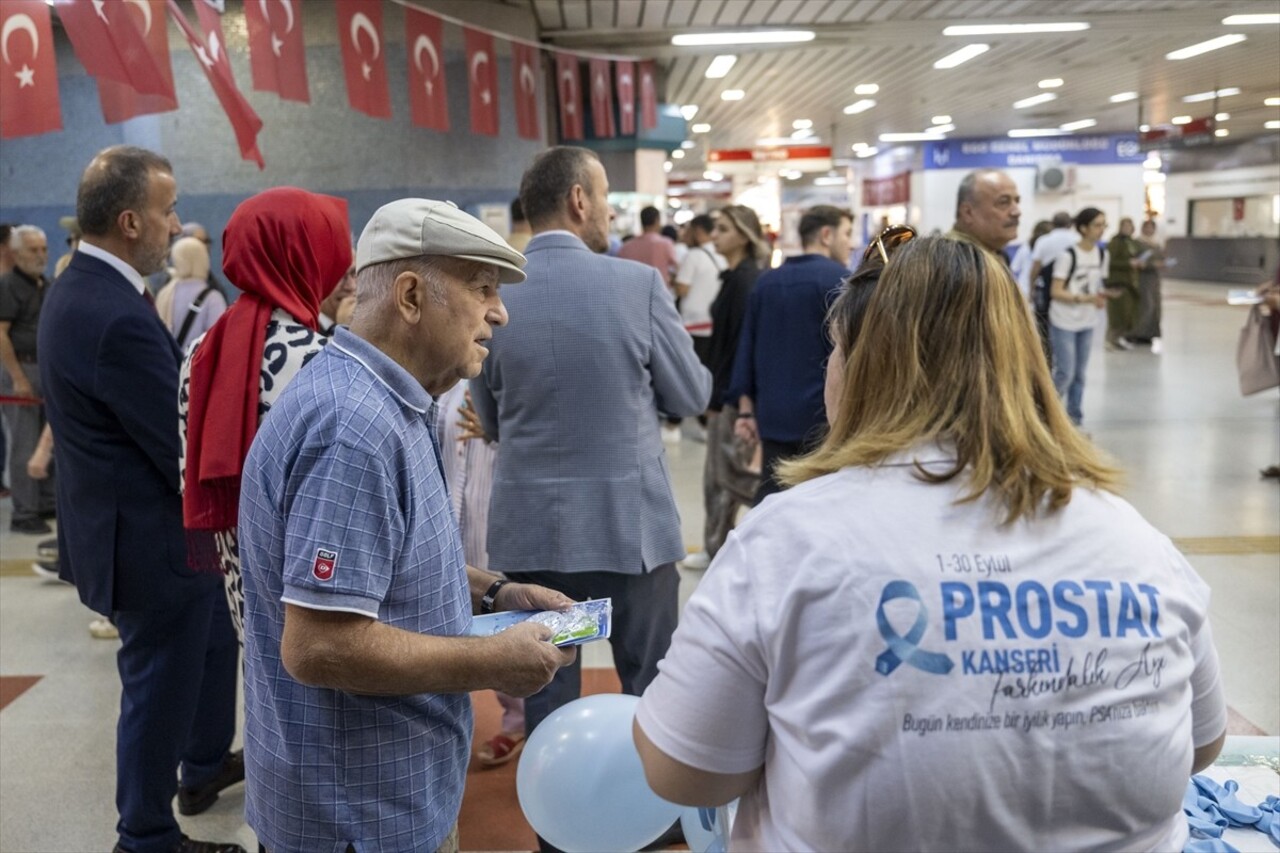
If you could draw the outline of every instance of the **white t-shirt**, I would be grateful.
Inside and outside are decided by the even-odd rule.
[[[720,288],[720,274],[727,266],[725,259],[715,251],[712,243],[708,241],[688,251],[677,272],[676,281],[689,286],[689,291],[680,301],[680,313],[686,329],[693,337],[709,337],[712,332],[710,307]]]
[[[1226,730],[1226,709],[1207,614],[1209,589],[1173,545],[1117,496],[1077,489],[1069,505],[1049,517],[1000,527],[991,501],[956,504],[963,482],[932,485],[918,481],[904,454],[896,464],[838,472],[766,499],[731,535],[686,607],[668,654],[639,705],[637,720],[654,744],[673,758],[706,771],[733,774],[764,766],[760,783],[743,796],[729,844],[730,851],[1035,850],[1096,849],[1181,850],[1189,832],[1180,808],[1194,753]]]
[[[1066,285],[1069,292],[1076,295],[1095,295],[1103,290],[1105,275],[1103,250],[1097,245],[1088,252],[1076,245],[1074,249],[1075,259],[1075,269]],[[1052,325],[1061,329],[1074,332],[1092,328],[1097,321],[1099,308],[1091,301],[1079,304],[1069,304],[1057,299],[1050,303],[1049,318]],[[1054,263],[1053,279],[1058,279],[1066,276],[1071,268],[1071,249],[1060,253]]]
[[[1041,237],[1036,243],[1032,251],[1032,262],[1039,261],[1042,267],[1051,267],[1059,255],[1069,247],[1078,244],[1080,240],[1080,235],[1074,228],[1066,227],[1052,230]]]

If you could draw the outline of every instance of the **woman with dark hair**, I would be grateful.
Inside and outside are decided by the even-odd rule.
[[[1104,212],[1096,208],[1088,207],[1079,212],[1073,222],[1082,239],[1076,246],[1067,248],[1054,262],[1049,313],[1054,385],[1066,405],[1069,418],[1078,426],[1083,422],[1082,398],[1093,333],[1098,320],[1097,309],[1105,307],[1108,297],[1104,283],[1108,268],[1106,251],[1098,243],[1107,226]]]
[[[711,236],[717,253],[726,259],[727,267],[720,275],[721,286],[710,307],[712,330],[707,365],[713,376],[713,388],[707,411],[707,445],[703,482],[704,506],[704,551],[689,555],[682,563],[684,567],[698,571],[706,568],[734,526],[740,508],[751,504],[758,482],[758,471],[750,468],[753,448],[744,447],[734,436],[734,425],[737,414],[736,406],[726,399],[749,295],[760,273],[760,263],[768,256],[758,218],[751,208],[741,205],[729,205],[716,212]]]
[[[1170,542],[1114,493],[1119,475],[1072,425],[1057,396],[1025,303],[1001,261],[970,243],[917,237],[895,252],[871,295],[860,330],[832,329],[838,345],[828,365],[828,434],[818,449],[779,468],[788,489],[753,510],[731,537],[687,604],[659,675],[641,698],[633,729],[649,785],[668,801],[708,808],[741,798],[728,850],[1181,850],[1189,835],[1181,805],[1189,775],[1211,764],[1225,738],[1226,708],[1208,618],[1208,588]]]
[[[237,532],[242,467],[258,426],[284,388],[328,340],[318,330],[319,307],[351,267],[351,239],[346,200],[288,187],[269,189],[244,201],[233,213],[223,234],[223,271],[243,294],[194,346],[182,365],[179,400],[182,446],[180,462],[189,565],[195,570],[223,572],[233,622],[243,645],[243,600]]]

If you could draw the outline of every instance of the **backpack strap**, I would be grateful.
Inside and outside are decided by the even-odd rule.
[[[185,351],[186,343],[186,338],[202,308],[202,304],[214,289],[212,286],[206,286],[191,303],[188,309],[182,325],[176,337],[179,348]]]

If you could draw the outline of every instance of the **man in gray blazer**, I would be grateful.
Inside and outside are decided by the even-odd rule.
[[[661,276],[650,266],[606,256],[611,215],[606,172],[594,153],[578,147],[555,147],[540,154],[523,177],[519,196],[534,236],[525,249],[527,282],[504,294],[510,318],[507,327],[495,329],[482,373],[470,383],[474,405],[488,436],[503,443],[493,486],[488,539],[490,567],[520,581],[539,583],[578,599],[611,597],[615,608],[611,646],[624,693],[639,695],[655,676],[677,621],[679,579],[674,563],[686,555],[659,429],[661,415],[692,417],[706,409],[712,378],[697,357]],[[525,702],[528,731],[553,711],[580,696],[580,662],[560,669],[552,683]]]

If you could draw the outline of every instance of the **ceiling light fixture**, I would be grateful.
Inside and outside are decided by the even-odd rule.
[[[805,30],[763,30],[751,31],[699,33],[675,35],[670,39],[673,46],[704,46],[795,43],[812,41],[815,37],[814,31]]]
[[[854,91],[855,95],[872,95],[877,94],[880,88],[878,84],[870,83],[868,84],[859,84],[855,86]]]
[[[1225,128],[1217,128],[1214,133],[1215,137],[1227,137],[1230,133],[1229,129]]]
[[[933,68],[940,70],[950,69],[960,65],[990,50],[989,44],[975,43],[966,46],[939,59],[933,63]]]
[[[1239,95],[1241,90],[1235,86],[1226,88],[1197,93],[1183,97],[1181,100],[1186,103],[1191,103],[1212,100],[1216,97],[1228,97]]]
[[[710,181],[715,182],[723,181],[724,177],[722,173],[712,170],[707,170],[703,172],[703,178]]]
[[[955,130],[955,124],[943,123],[941,124],[937,124],[926,129],[924,132],[934,134],[945,134]]]
[[[681,142],[681,148],[687,150],[696,147],[696,142],[689,140],[685,140]]]
[[[742,100],[745,96],[745,91],[740,89],[729,89],[721,92],[720,96],[723,101],[737,101]]]
[[[1022,109],[1027,108],[1051,101],[1056,100],[1058,96],[1054,93],[1050,92],[1046,92],[1033,96],[1014,102],[1012,106],[1016,109]]]
[[[1264,100],[1264,105],[1266,106],[1273,107],[1280,106],[1280,97],[1269,97]]]
[[[869,144],[863,141],[862,141],[852,144],[851,148],[854,152],[861,150],[871,147]]]
[[[679,108],[682,116],[686,121],[690,121],[695,117],[699,110],[698,105],[685,105]]]
[[[808,119],[798,119],[793,122],[793,129],[799,130],[812,128],[813,124],[813,121]]]
[[[1280,14],[1237,14],[1222,19],[1222,24],[1228,26],[1267,25],[1280,24]]]
[[[1189,123],[1192,121],[1192,117],[1188,115],[1182,115],[1178,116],[1174,116],[1171,120],[1172,125],[1184,125]]]
[[[789,146],[795,142],[791,137],[770,137],[757,139],[755,143],[757,147],[774,147]]]
[[[672,171],[674,164],[669,160],[664,161],[663,167],[664,171],[668,173]]]
[[[1165,54],[1165,58],[1169,60],[1183,60],[1245,41],[1247,37],[1242,34],[1229,34],[1188,46]]]
[[[879,149],[876,147],[864,147],[856,152],[856,157],[863,159],[874,156],[879,153]]]
[[[931,118],[931,124],[936,125],[948,124],[952,122],[952,117],[949,115],[942,114],[944,115],[936,115]]]
[[[955,25],[944,28],[943,36],[1009,35],[1047,33],[1076,32],[1090,29],[1090,24],[1086,22],[1065,22],[1063,23],[1003,24],[995,25]]]
[[[671,151],[670,156],[673,159],[681,159],[685,157],[685,153],[683,149],[678,149]]]
[[[1138,98],[1138,92],[1128,91],[1110,96],[1109,101],[1112,103],[1120,103],[1130,101]]]
[[[1060,130],[1072,132],[1096,126],[1097,120],[1090,118],[1062,124],[1059,127]]]
[[[876,106],[876,101],[872,99],[862,99],[843,108],[843,113],[847,115],[855,115],[866,111]]]
[[[799,141],[802,140],[816,141],[813,130],[808,128],[802,128],[792,132],[791,139]]]
[[[1145,133],[1150,130],[1150,124],[1141,124],[1138,128],[1140,132]]]
[[[813,181],[814,186],[843,186],[847,184],[847,179],[842,176],[818,176]]]
[[[1154,152],[1150,152],[1142,164],[1144,169],[1159,170],[1162,166],[1162,160],[1158,153]]]
[[[734,65],[737,59],[736,55],[727,54],[725,55],[718,55],[712,60],[705,73],[705,77],[709,79],[720,79],[725,77]]]
[[[1264,128],[1271,130],[1280,129],[1280,120],[1269,120],[1264,123]]]
[[[945,139],[942,134],[927,131],[917,133],[901,132],[880,134],[878,138],[880,142],[907,142],[930,141],[939,141]]]
[[[712,126],[708,123],[696,123],[691,126],[690,130],[694,133],[705,133],[710,132]]]
[[[1021,138],[1046,137],[1067,135],[1068,131],[1057,129],[1027,128],[1029,129],[1013,129],[1009,131],[1007,135],[1012,138]]]
[[[1038,87],[1042,89],[1050,89],[1059,88],[1064,85],[1064,80],[1061,78],[1050,78],[1039,81]]]
[[[1224,112],[1220,112],[1214,115],[1215,121],[1223,122],[1227,121],[1231,119],[1230,113]]]

